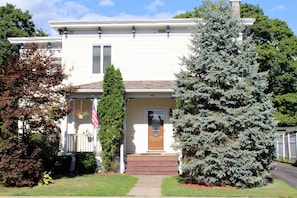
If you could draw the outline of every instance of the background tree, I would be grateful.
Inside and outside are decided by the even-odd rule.
[[[191,50],[192,54],[183,58],[182,65],[184,69],[177,75],[177,86],[174,94],[176,98],[177,108],[173,113],[172,119],[176,133],[177,149],[182,151],[183,160],[182,167],[183,173],[182,177],[189,182],[213,186],[231,185],[241,187],[252,187],[265,185],[272,169],[272,162],[274,155],[274,134],[275,123],[272,117],[273,110],[269,94],[264,92],[267,88],[267,81],[264,73],[258,73],[258,67],[254,45],[250,37],[238,42],[238,33],[242,32],[244,28],[238,19],[233,18],[231,10],[225,0],[218,0],[214,10],[210,0],[203,1],[202,10],[203,22],[196,25],[193,30]]]
[[[103,92],[99,102],[98,108],[100,121],[99,139],[102,146],[102,154],[101,152],[102,159],[102,163],[104,171],[116,171],[117,165],[117,161],[119,154],[120,144],[122,143],[122,139],[123,125],[125,115],[124,106],[125,101],[124,96],[124,86],[120,70],[117,69],[116,70],[113,65],[107,67],[104,77],[103,86]]]
[[[35,29],[35,26],[32,20],[32,17],[28,11],[23,12],[22,10],[17,8],[13,5],[7,3],[6,6],[1,6],[0,9],[0,45],[1,49],[0,54],[0,66],[3,67],[3,64],[6,58],[7,57],[12,55],[16,56],[18,54],[18,50],[17,47],[12,45],[7,39],[7,38],[12,37],[22,37],[39,36],[43,36],[48,35],[39,29]]]
[[[59,148],[60,132],[56,122],[63,117],[69,112],[68,101],[69,96],[74,92],[75,88],[71,86],[62,84],[64,79],[68,78],[60,63],[54,62],[54,58],[38,48],[37,44],[28,44],[17,59],[10,59],[4,69],[0,69],[0,76],[2,83],[2,91],[0,95],[0,112],[4,122],[4,129],[0,138],[1,149],[0,156],[0,174],[3,178],[5,185],[18,186],[35,185],[51,159],[51,157],[56,156]],[[19,122],[21,125],[15,125]]]
[[[15,58],[18,56],[19,49],[18,46],[12,45],[6,38],[13,37],[19,37],[40,36],[44,36],[48,35],[39,29],[37,31],[33,22],[32,17],[28,11],[23,12],[22,10],[17,8],[13,5],[8,3],[4,6],[0,6],[0,63],[0,69],[5,70],[7,64],[4,62],[8,59],[6,57]],[[0,95],[4,89],[2,86],[3,84],[0,78]],[[0,132],[1,132],[3,120],[0,116]]]
[[[250,34],[252,34],[254,41],[257,45],[256,49],[258,53],[258,61],[260,65],[260,71],[267,71],[268,75],[269,87],[268,92],[273,93],[274,95],[273,103],[276,110],[275,117],[279,122],[279,126],[297,126],[297,46],[297,38],[285,22],[278,19],[270,19],[266,16],[265,16],[263,11],[260,7],[249,4],[241,4],[241,17],[251,17],[256,18],[256,22],[252,27]]]
[[[259,71],[268,72],[268,80],[269,86],[267,92],[269,93],[273,93],[274,98],[273,103],[275,110],[274,116],[278,122],[279,126],[297,126],[297,45],[297,38],[287,25],[287,23],[278,19],[271,19],[265,15],[263,11],[259,6],[245,3],[240,5],[241,11],[241,18],[255,18],[256,20],[249,33],[249,34],[253,35],[253,40],[256,45],[256,50],[258,54],[257,62],[260,64]],[[174,17],[176,18],[183,18],[202,17],[203,7],[196,7],[193,11],[184,13]],[[211,8],[214,9],[213,3]]]

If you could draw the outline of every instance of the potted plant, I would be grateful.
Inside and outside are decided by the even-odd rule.
[[[75,115],[77,115],[79,119],[83,119],[83,117],[89,115],[89,112],[87,111],[83,111],[82,109],[78,109],[75,111]]]

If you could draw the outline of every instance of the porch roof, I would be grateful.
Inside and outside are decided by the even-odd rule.
[[[126,93],[127,92],[170,92],[172,93],[175,86],[175,81],[124,81],[124,85]],[[81,85],[78,86],[78,88],[77,92],[82,92],[80,93],[87,92],[97,92],[101,93],[103,90],[103,83],[104,82],[100,81],[99,82],[95,82]]]

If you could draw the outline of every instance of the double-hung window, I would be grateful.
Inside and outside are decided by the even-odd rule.
[[[106,67],[107,67],[111,65],[111,46],[105,45],[94,45],[92,51],[93,52],[92,59],[92,73],[95,74],[101,74],[105,73]]]

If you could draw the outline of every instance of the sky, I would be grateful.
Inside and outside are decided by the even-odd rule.
[[[168,19],[181,13],[188,11],[192,11],[195,7],[200,7],[202,0],[45,0],[0,0],[0,6],[5,6],[7,2],[12,4],[24,11],[29,11],[33,18],[33,21],[36,27],[53,36],[58,34],[49,26],[48,21],[73,20],[94,20],[98,21],[103,20],[114,20],[137,19]],[[297,0],[242,0],[241,3],[247,3],[260,6],[264,10],[264,14],[272,19],[277,18],[286,22],[291,30],[297,35]]]

